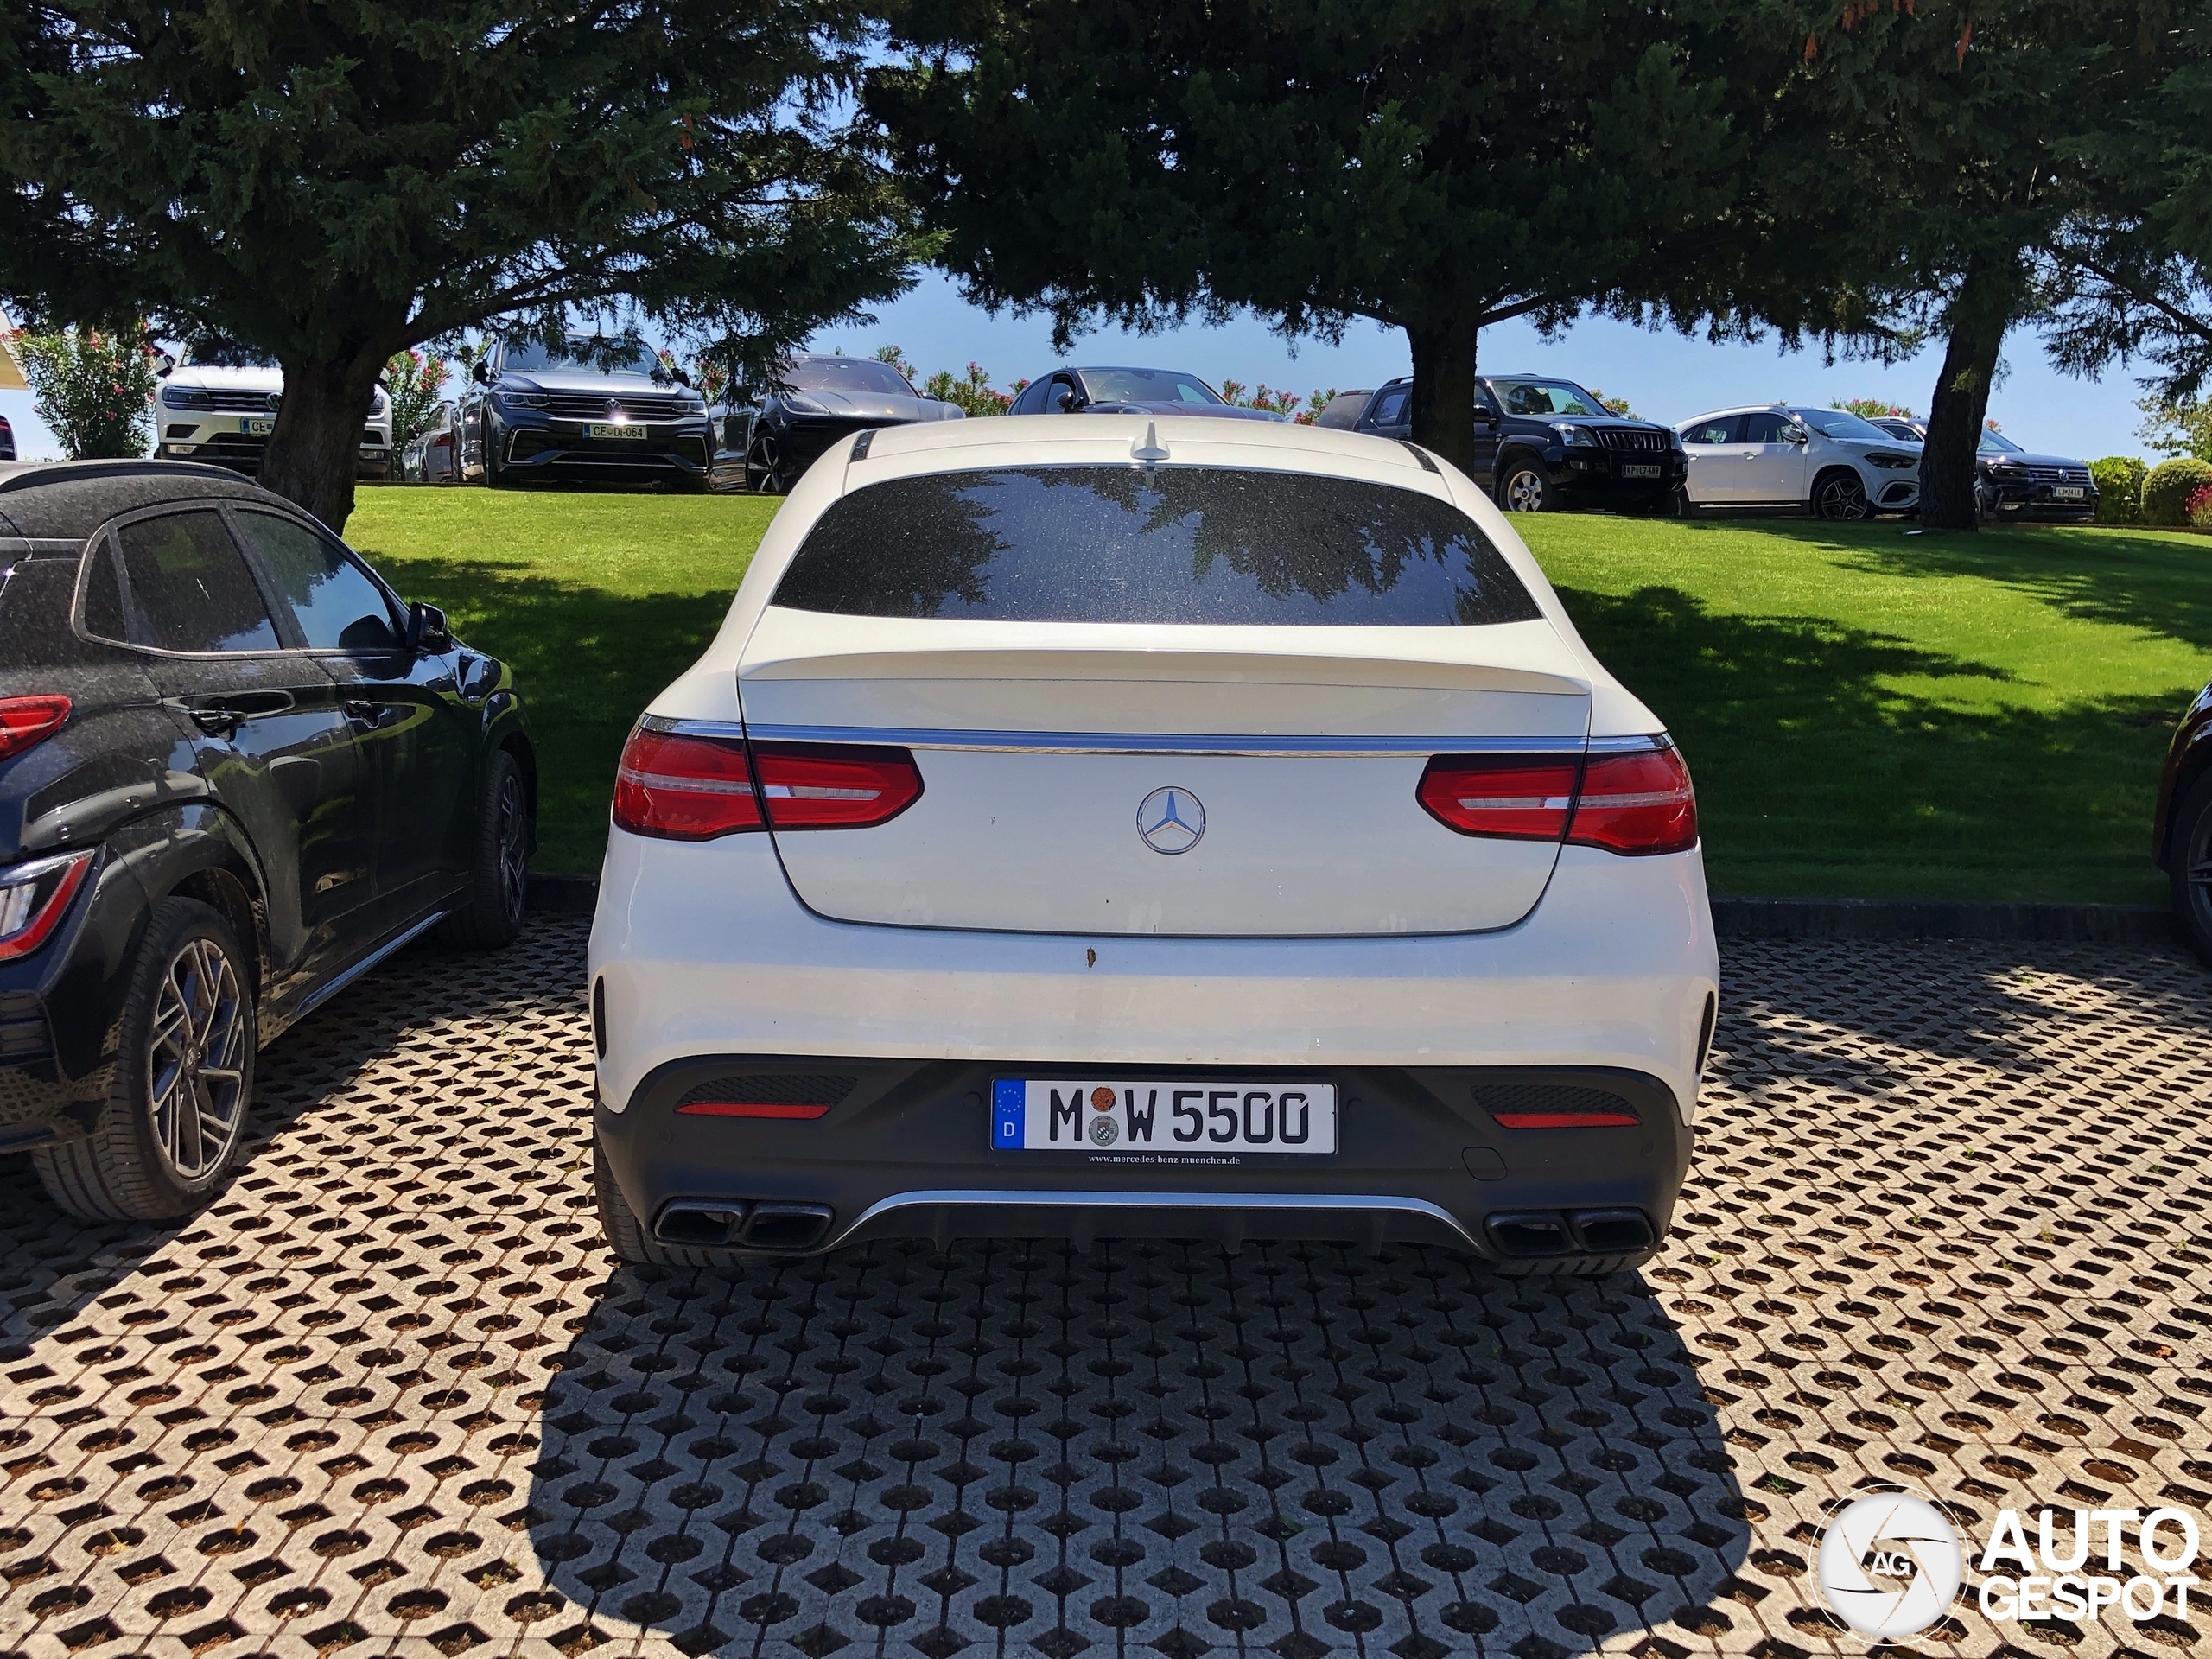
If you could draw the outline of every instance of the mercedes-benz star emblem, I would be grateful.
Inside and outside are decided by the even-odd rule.
[[[1137,828],[1145,844],[1154,851],[1167,855],[1179,855],[1195,847],[1204,836],[1206,823],[1204,805],[1189,791],[1171,786],[1154,790],[1141,801],[1137,816]]]

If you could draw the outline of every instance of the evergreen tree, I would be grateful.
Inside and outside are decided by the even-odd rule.
[[[863,16],[849,0],[588,0],[550,9],[505,0],[416,5],[390,0],[237,7],[208,0],[54,0],[0,13],[0,290],[36,318],[150,314],[172,334],[218,333],[265,350],[283,365],[287,391],[263,463],[263,480],[337,527],[350,513],[358,440],[378,372],[396,352],[505,317],[550,332],[577,313],[650,315],[671,330],[720,338],[723,352],[768,359],[821,323],[903,288],[912,248],[881,176],[835,117],[865,44]]]

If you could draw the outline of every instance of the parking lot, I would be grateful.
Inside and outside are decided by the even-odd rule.
[[[551,918],[491,958],[410,952],[264,1053],[257,1143],[226,1199],[182,1229],[79,1228],[52,1211],[19,1160],[1,1166],[0,1645],[40,1654],[582,1653],[1257,1655],[1745,1654],[1772,1659],[1863,1648],[1822,1610],[1810,1573],[1826,1505],[1858,1485],[1904,1481],[1942,1497],[1976,1537],[2000,1507],[2211,1507],[2212,976],[2178,955],[2120,948],[1772,944],[1733,946],[1695,1166],[1665,1255],[1642,1274],[1599,1282],[1498,1281],[1421,1250],[1250,1246],[1236,1255],[1165,1243],[884,1245],[743,1278],[617,1268],[601,1242],[584,1171],[590,1077],[580,918]],[[2212,1618],[1994,1625],[1967,1599],[1913,1645],[1958,1656],[2199,1652]]]

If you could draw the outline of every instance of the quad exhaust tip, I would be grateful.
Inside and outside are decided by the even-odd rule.
[[[677,1199],[663,1206],[653,1232],[660,1243],[683,1247],[739,1249],[775,1252],[799,1252],[817,1248],[828,1234],[834,1215],[830,1206],[816,1204],[775,1201]]]
[[[1656,1243],[1656,1232],[1649,1217],[1640,1210],[1622,1208],[1567,1211],[1532,1211],[1500,1213],[1488,1217],[1485,1230],[1498,1255],[1510,1260],[1530,1260],[1579,1255],[1622,1255],[1648,1249]]]

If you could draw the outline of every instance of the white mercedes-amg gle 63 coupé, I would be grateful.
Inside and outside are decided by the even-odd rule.
[[[1718,968],[1688,769],[1658,721],[1593,658],[1518,537],[1471,480],[1414,444],[1332,430],[1141,416],[999,420],[864,431],[819,459],[782,505],[707,652],[652,702],[622,752],[588,972],[597,1062],[596,1185],[607,1238],[626,1260],[708,1267],[890,1236],[1099,1236],[1421,1243],[1484,1256],[1505,1272],[1607,1273],[1644,1261],[1670,1222],[1715,1009]]]

